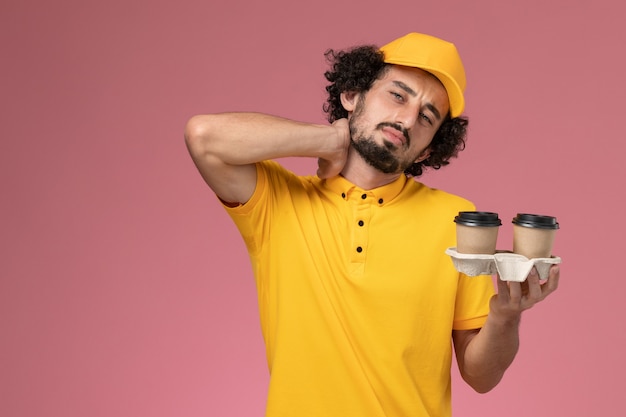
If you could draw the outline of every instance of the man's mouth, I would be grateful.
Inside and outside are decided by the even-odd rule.
[[[408,136],[400,126],[396,126],[389,124],[384,124],[379,127],[388,141],[398,147],[402,147],[408,145]]]

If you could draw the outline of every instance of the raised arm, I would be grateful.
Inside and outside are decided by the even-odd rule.
[[[204,180],[222,200],[232,203],[245,203],[253,194],[256,184],[256,172],[255,163],[271,159],[293,156],[314,157],[327,161],[324,171],[318,174],[325,177],[338,174],[345,163],[349,141],[349,134],[346,120],[340,120],[329,126],[297,122],[279,117],[256,113],[224,113],[220,114],[194,116],[188,121],[185,131],[185,140],[192,158]]]

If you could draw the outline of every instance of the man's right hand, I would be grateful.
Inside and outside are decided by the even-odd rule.
[[[335,121],[332,125],[336,133],[336,150],[327,157],[321,158],[323,157],[318,158],[318,167],[317,174],[319,178],[324,179],[333,177],[339,175],[343,169],[346,163],[348,154],[348,150],[350,146],[350,137],[349,124],[347,119],[340,119]]]

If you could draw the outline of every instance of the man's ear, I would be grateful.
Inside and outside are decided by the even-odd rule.
[[[351,91],[347,91],[349,92],[341,92],[340,97],[342,105],[346,111],[351,112],[355,110],[356,104],[358,101],[359,94],[357,92]]]
[[[418,163],[425,160],[430,156],[431,152],[431,148],[429,147],[428,147],[422,151],[418,156],[414,162],[414,163]]]

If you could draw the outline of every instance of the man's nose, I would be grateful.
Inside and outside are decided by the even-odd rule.
[[[417,109],[412,106],[404,106],[396,112],[395,118],[395,122],[403,126],[404,129],[409,130],[413,127],[416,122],[417,118],[419,114],[419,109]]]

